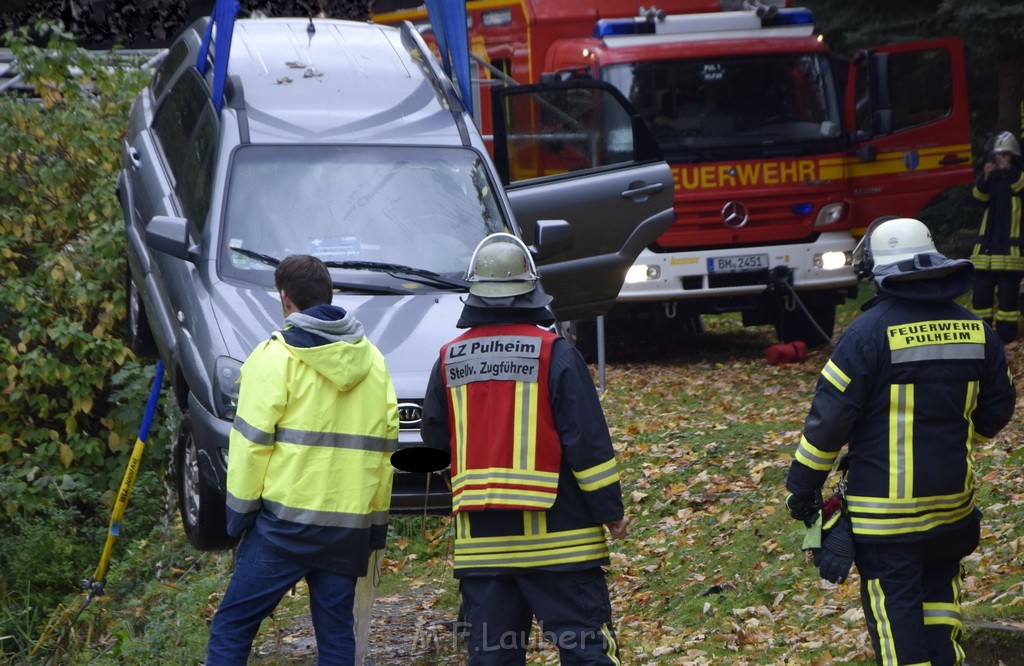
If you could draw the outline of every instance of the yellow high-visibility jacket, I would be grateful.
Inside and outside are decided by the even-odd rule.
[[[366,574],[369,551],[385,546],[393,473],[389,455],[397,448],[398,416],[395,391],[380,351],[362,335],[361,326],[349,315],[343,315],[350,325],[333,342],[293,326],[277,333],[253,351],[242,367],[238,407],[230,437],[227,485],[228,533],[237,534],[252,527],[283,553],[306,563],[357,577]]]

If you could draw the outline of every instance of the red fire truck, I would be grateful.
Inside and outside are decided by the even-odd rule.
[[[848,62],[834,57],[815,29],[811,12],[782,0],[664,0],[656,7],[639,7],[634,0],[470,0],[466,3],[470,45],[476,61],[475,114],[485,137],[491,129],[491,89],[508,81],[528,85],[544,76],[597,78],[611,83],[628,98],[652,128],[674,173],[676,221],[631,267],[610,317],[693,328],[702,313],[742,312],[744,325],[773,324],[783,341],[802,339],[813,345],[825,342],[833,332],[836,306],[856,293],[858,280],[849,261],[854,240],[875,217],[886,214],[916,216],[939,192],[972,181],[968,104],[962,44],[955,38],[883,46],[862,51]],[[555,131],[549,152],[535,156],[495,155],[499,170],[542,178],[573,167],[572,144]],[[429,34],[425,10],[392,11],[375,17],[378,22],[410,21]]]

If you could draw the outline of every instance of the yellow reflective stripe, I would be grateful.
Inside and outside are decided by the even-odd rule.
[[[794,456],[796,460],[812,469],[820,471],[830,471],[840,452],[830,452],[819,449],[812,445],[802,434],[800,442]]]
[[[845,392],[848,387],[851,380],[849,376],[844,373],[830,358],[821,372],[821,375],[841,392]]]
[[[871,579],[866,582],[869,598],[869,606],[876,623],[876,629],[879,637],[880,657],[883,666],[898,664],[891,627],[885,606],[885,596],[880,581],[876,579]]]
[[[540,511],[523,511],[524,525],[524,535],[535,536],[547,533],[546,512]]]
[[[954,603],[924,602],[923,609],[924,623],[927,625],[950,625],[956,627],[962,627],[962,622],[960,606]]]
[[[993,318],[994,308],[976,309],[972,307],[970,310],[972,313],[984,320]]]
[[[453,497],[453,511],[466,510],[473,507],[483,507],[492,503],[542,510],[548,510],[554,503],[554,493],[541,491],[532,491],[521,489],[468,489]]]
[[[605,539],[602,526],[588,527],[535,535],[516,534],[495,536],[477,537],[467,540],[458,540],[455,545],[456,550],[465,549],[478,549],[487,548],[493,550],[519,549],[594,542]]]
[[[465,485],[471,485],[485,483],[505,483],[544,489],[557,489],[559,472],[551,472],[532,470],[514,470],[493,467],[477,469],[466,472],[460,472],[452,478],[452,490],[459,490]]]
[[[968,381],[967,387],[964,414],[964,418],[968,425],[968,431],[966,441],[966,473],[964,487],[972,487],[973,477],[973,445],[979,436],[975,431],[972,416],[977,406],[977,401],[980,390],[980,382],[977,380]],[[982,437],[980,441],[983,442],[987,439]]]
[[[466,470],[466,449],[467,407],[467,385],[450,387],[450,401],[453,406],[456,446],[456,451],[458,470]]]
[[[850,518],[854,534],[869,536],[879,536],[916,533],[929,530],[941,525],[953,523],[969,516],[973,510],[973,502],[953,512],[913,517],[884,519],[880,518],[870,519],[851,513]]]
[[[529,469],[528,463],[529,447],[528,441],[529,435],[529,407],[524,402],[524,392],[528,395],[530,387],[521,382],[516,382],[513,409],[513,438],[512,467],[519,469]]]
[[[897,385],[890,386],[888,447],[889,451],[888,473],[889,481],[889,498],[904,498],[913,496],[913,385]]]
[[[616,460],[613,459],[586,469],[579,472],[573,472],[578,484],[583,491],[594,491],[612,484],[620,480],[615,461]]]
[[[465,513],[455,513],[456,523],[456,539],[468,539],[472,538],[471,533],[469,515]]]
[[[951,510],[959,507],[970,500],[973,489],[969,487],[962,491],[952,494],[932,496],[899,498],[888,498],[854,495],[846,495],[848,509],[857,513],[878,514],[888,514],[915,513],[923,511]]]
[[[961,562],[957,575],[952,578],[951,585],[951,589],[953,604],[959,610],[962,605],[962,598],[963,582],[965,575],[965,568]],[[962,627],[954,627],[951,632],[951,641],[953,645],[956,657],[956,663],[963,663],[966,656],[964,651],[958,640],[960,636]]]
[[[867,163],[857,158],[845,157],[844,162],[847,177],[856,178],[904,173],[910,170],[905,161],[905,153],[901,151],[891,151],[877,154],[877,159]],[[942,171],[948,168],[943,164],[943,158],[949,153],[956,153],[960,158],[965,158],[969,161],[972,156],[970,144],[960,144],[956,145],[938,146],[917,150],[918,163],[915,169],[917,173],[935,170]],[[823,174],[821,178],[826,179]]]
[[[607,624],[608,623],[603,623],[600,630],[605,639],[607,648],[605,654],[614,666],[620,666],[621,663],[617,655],[617,644],[615,638]]]
[[[536,552],[513,553],[506,551],[487,554],[454,554],[454,568],[487,567],[530,568],[543,566],[600,560],[608,557],[608,549],[602,535],[601,542],[580,546],[545,550]]]
[[[977,247],[970,258],[976,269],[981,270],[1006,271],[1020,271],[1024,270],[1024,257],[1009,255],[986,255],[978,254],[979,250]]]
[[[1019,239],[1021,230],[1020,226],[1021,210],[1019,197],[1011,197],[1011,225],[1010,238]],[[1024,177],[1022,173],[1022,179],[1018,179],[1017,183],[1012,187],[1019,191],[1019,185]],[[1018,250],[1017,254],[1019,254],[1019,246],[1012,246],[1011,250]]]
[[[1019,317],[1019,311],[1015,310],[1010,311],[1004,310],[997,310],[994,317],[996,321],[1011,322],[1016,322]]]

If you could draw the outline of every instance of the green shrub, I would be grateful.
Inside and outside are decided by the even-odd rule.
[[[6,34],[24,80],[33,86],[39,99],[0,97],[0,248],[0,514],[0,636],[6,637],[0,648],[5,657],[24,650],[62,599],[94,572],[105,539],[111,508],[141,421],[154,371],[138,363],[120,338],[124,309],[124,244],[120,208],[114,191],[121,139],[132,99],[148,75],[137,68],[113,66],[110,57],[81,51],[59,26],[38,24],[33,33],[48,37],[43,48],[30,46],[27,30]],[[155,425],[121,533],[146,534],[162,513],[163,469],[169,436]]]

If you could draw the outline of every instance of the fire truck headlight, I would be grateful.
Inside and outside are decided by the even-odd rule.
[[[825,205],[819,212],[815,221],[815,227],[822,227],[831,225],[837,223],[843,216],[845,212],[845,204],[841,202],[835,202]]]
[[[654,265],[637,264],[630,267],[626,275],[624,280],[626,284],[632,284],[646,281],[660,279],[660,266]]]
[[[849,264],[849,257],[847,253],[842,251],[829,251],[824,253],[814,256],[814,265],[819,268],[826,270],[836,270]]]

